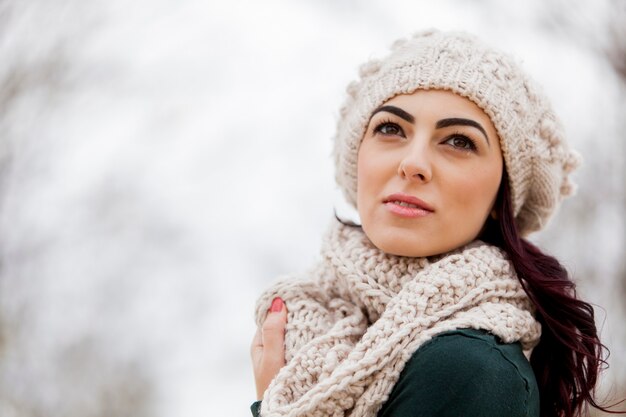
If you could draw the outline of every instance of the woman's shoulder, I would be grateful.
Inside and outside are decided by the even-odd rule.
[[[496,371],[503,367],[508,369],[512,367],[520,374],[519,376],[525,378],[529,377],[528,372],[531,372],[530,376],[534,379],[530,365],[523,353],[520,343],[504,343],[495,335],[483,330],[467,329],[458,329],[439,334],[419,348],[407,363],[407,367],[416,362],[428,367],[428,363],[419,363],[427,359],[435,360],[441,362],[444,357],[447,364],[461,364],[480,368],[482,372],[487,373],[491,371]],[[444,363],[438,363],[439,366],[445,365]],[[485,359],[491,359],[486,363]]]
[[[513,417],[522,416],[530,417],[539,416],[539,392],[533,371],[519,343],[509,344],[503,343],[495,336],[482,330],[461,329],[440,334],[426,343],[415,352],[407,363],[389,397],[378,415],[382,417],[393,416],[402,417],[464,415],[499,416],[505,415]]]

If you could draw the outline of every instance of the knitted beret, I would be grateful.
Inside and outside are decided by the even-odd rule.
[[[399,94],[409,94],[419,89],[432,89],[449,90],[474,102],[489,116],[497,131],[509,180],[516,225],[523,236],[542,228],[564,198],[574,193],[575,187],[568,176],[580,163],[580,157],[576,152],[569,150],[565,142],[561,125],[546,97],[511,57],[486,45],[468,33],[431,30],[416,33],[412,38],[395,41],[387,58],[380,60],[371,60],[360,67],[360,80],[351,83],[347,89],[348,96],[341,110],[335,138],[334,156],[336,165],[336,180],[349,203],[356,207],[357,171],[357,154],[369,120],[373,111],[386,101]]]

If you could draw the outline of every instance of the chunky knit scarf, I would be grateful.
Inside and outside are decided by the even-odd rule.
[[[293,417],[312,416],[375,416],[393,388],[406,362],[419,347],[439,333],[458,328],[483,329],[495,334],[506,343],[520,341],[526,352],[536,345],[540,336],[540,326],[532,314],[533,308],[504,252],[498,248],[476,241],[451,253],[433,258],[413,258],[388,255],[376,248],[359,228],[334,222],[323,244],[321,261],[304,276],[283,278],[262,295],[257,304],[256,321],[261,324],[274,297],[282,297],[288,309],[288,320],[285,337],[286,364],[274,379],[265,394],[261,408],[262,417],[289,416]]]

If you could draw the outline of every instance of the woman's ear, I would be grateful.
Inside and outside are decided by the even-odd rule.
[[[499,219],[498,218],[497,213],[495,208],[491,210],[490,217],[495,220]]]

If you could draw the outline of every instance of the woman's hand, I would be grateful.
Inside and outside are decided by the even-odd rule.
[[[255,379],[257,395],[257,400],[261,400],[265,391],[274,377],[285,364],[284,334],[287,321],[287,312],[286,307],[281,298],[275,298],[273,301],[262,327],[258,328],[253,340],[251,347],[251,354]]]

